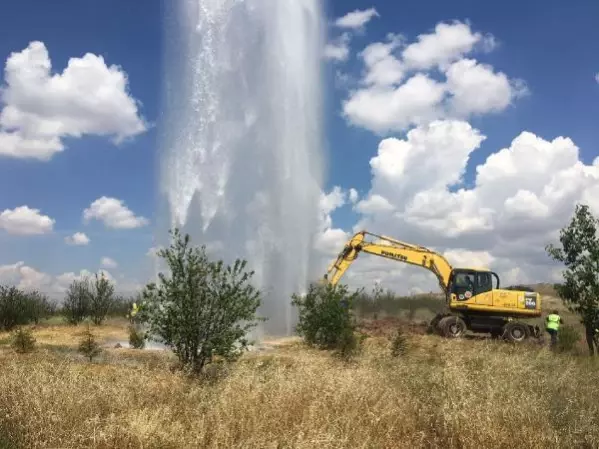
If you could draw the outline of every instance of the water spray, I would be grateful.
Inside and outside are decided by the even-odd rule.
[[[319,200],[323,176],[322,143],[322,54],[325,32],[321,0],[170,0],[165,3],[167,19],[165,25],[165,115],[161,138],[161,189],[168,202],[171,219],[198,244],[219,243],[214,255],[230,263],[236,258],[245,258],[255,273],[256,286],[268,292],[259,313],[268,318],[262,329],[263,334],[277,336],[290,335],[293,329],[291,294],[306,289],[313,257],[313,239],[318,228]]]

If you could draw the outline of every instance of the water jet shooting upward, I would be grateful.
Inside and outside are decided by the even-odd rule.
[[[196,242],[209,243],[219,258],[231,259],[241,257],[248,260],[259,284],[268,293],[261,313],[269,318],[265,329],[266,333],[289,334],[292,326],[290,294],[304,289],[308,281],[313,238],[317,230],[322,176],[321,81],[324,22],[320,0],[180,0],[165,3],[167,9],[164,101],[166,113],[161,134],[161,192],[167,202],[172,225],[182,227]]]

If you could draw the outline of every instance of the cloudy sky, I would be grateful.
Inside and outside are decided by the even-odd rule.
[[[588,202],[599,214],[599,26],[599,2],[583,0],[570,7],[566,1],[545,1],[541,8],[520,2],[371,1],[334,0],[327,3],[328,42],[322,53],[326,69],[327,177],[321,201],[321,232],[315,244],[325,266],[352,233],[361,228],[437,249],[458,265],[487,265],[497,270],[504,284],[553,280],[559,272],[546,255],[543,247],[557,238],[559,228],[568,222],[576,201]],[[160,119],[162,18],[159,0],[140,2],[64,0],[60,2],[23,0],[4,2],[0,19],[0,58],[2,62],[0,109],[0,281],[57,293],[79,274],[106,270],[123,291],[133,291],[151,273],[156,221],[157,125]],[[344,278],[353,285],[371,285],[375,280],[402,293],[436,289],[434,275],[418,269],[363,255]]]

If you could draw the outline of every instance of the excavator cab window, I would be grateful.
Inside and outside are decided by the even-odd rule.
[[[469,299],[475,294],[476,286],[476,272],[472,271],[454,271],[451,281],[451,288],[450,292],[456,295],[458,301],[464,301]]]
[[[498,289],[499,281],[498,277],[494,272],[481,271],[466,269],[455,269],[452,274],[450,280],[450,285],[449,289],[451,293],[455,294],[458,301],[465,301],[476,295],[489,292],[494,289],[493,282],[493,278],[495,277],[497,281],[497,287]]]
[[[477,277],[476,294],[485,293],[491,291],[493,288],[493,283],[492,274],[488,272],[477,272]]]

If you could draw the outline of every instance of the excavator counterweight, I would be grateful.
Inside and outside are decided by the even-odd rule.
[[[346,244],[335,260],[330,265],[323,280],[334,285],[338,283],[346,271],[362,252],[400,262],[422,267],[434,273],[441,289],[445,295],[448,312],[436,316],[431,323],[431,328],[438,333],[450,337],[460,336],[466,331],[489,333],[495,337],[502,336],[513,341],[521,341],[531,336],[540,336],[540,328],[516,320],[541,316],[541,302],[539,293],[499,288],[499,276],[494,272],[485,268],[455,268],[440,254],[425,247],[400,241],[390,237],[374,234],[367,231],[362,231],[355,234]]]

